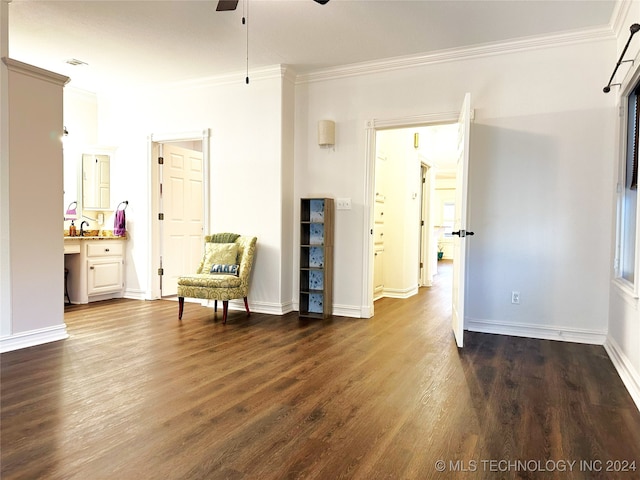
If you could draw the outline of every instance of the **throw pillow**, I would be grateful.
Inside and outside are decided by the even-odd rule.
[[[222,274],[233,275],[238,276],[239,272],[239,264],[213,264],[210,271],[211,274]]]
[[[209,242],[216,243],[233,243],[241,235],[232,233],[216,233],[209,236]]]
[[[213,264],[237,264],[238,245],[234,243],[206,243],[203,261],[198,273],[209,273]]]

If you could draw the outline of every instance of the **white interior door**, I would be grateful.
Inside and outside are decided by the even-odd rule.
[[[161,286],[161,296],[177,295],[177,278],[181,275],[195,272],[202,256],[203,248],[203,224],[204,220],[203,187],[203,153],[166,143],[162,145],[162,155],[165,161],[162,167],[161,210],[165,217],[161,224],[161,264],[163,271]]]
[[[469,137],[471,116],[470,99],[470,94],[466,93],[459,118],[458,155],[456,177],[456,192],[455,213],[454,234],[453,263],[452,320],[452,324],[457,346],[463,348],[464,320],[465,281],[466,275],[466,251],[467,221],[467,190],[468,184],[467,179],[469,159]]]

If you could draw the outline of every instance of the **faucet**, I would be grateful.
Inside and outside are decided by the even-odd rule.
[[[89,223],[85,220],[84,219],[81,223],[80,228],[80,236],[84,236],[85,233],[84,228],[85,223],[88,227],[89,225]]]

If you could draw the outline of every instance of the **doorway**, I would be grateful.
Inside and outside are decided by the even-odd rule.
[[[377,130],[375,134],[374,211],[373,234],[373,302],[383,297],[406,298],[415,295],[420,287],[430,287],[438,270],[438,254],[443,228],[438,191],[440,178],[454,176],[457,156],[458,123],[447,122]]]
[[[152,135],[149,139],[151,178],[152,232],[151,267],[150,278],[152,298],[163,298],[175,296],[177,292],[177,277],[183,274],[194,272],[202,256],[204,232],[208,231],[209,225],[209,130],[201,132],[178,135]]]

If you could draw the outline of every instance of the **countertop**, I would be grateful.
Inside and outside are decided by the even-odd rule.
[[[91,235],[79,236],[69,236],[65,235],[64,238],[65,241],[69,240],[121,240],[126,239],[126,237],[110,236]]]
[[[65,241],[70,240],[117,240],[128,239],[128,236],[126,232],[124,236],[118,236],[114,235],[113,230],[97,230],[86,230],[84,236],[80,236],[79,233],[75,236],[70,236],[68,230],[63,230],[64,239]]]

